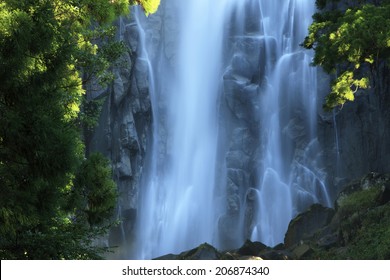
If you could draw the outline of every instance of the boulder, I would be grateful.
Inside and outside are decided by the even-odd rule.
[[[292,253],[286,250],[279,250],[269,249],[271,250],[266,250],[261,253],[260,253],[259,257],[264,260],[290,260],[294,259]]]
[[[293,259],[293,254],[287,250],[277,250],[270,248],[263,244],[259,242],[252,242],[247,240],[244,245],[240,248],[222,252],[219,251],[211,245],[207,243],[202,244],[197,247],[187,251],[185,251],[177,255],[173,254],[169,254],[165,255],[155,258],[155,260],[266,260],[286,260]]]
[[[242,247],[240,247],[237,251],[237,252],[239,255],[248,256],[257,256],[261,253],[260,252],[268,248],[266,245],[260,242],[253,242],[249,240],[246,240]]]
[[[371,172],[362,178],[354,181],[347,185],[338,195],[335,202],[335,209],[338,210],[343,204],[346,199],[350,198],[352,194],[357,193],[361,191],[376,188],[378,192],[376,199],[379,204],[384,204],[389,201],[390,179],[390,174],[382,174]]]
[[[177,259],[186,260],[217,260],[221,258],[222,254],[215,249],[214,247],[207,243],[204,243],[199,246],[191,250],[181,253],[177,258]]]
[[[307,244],[303,244],[298,246],[292,251],[294,255],[295,255],[297,259],[302,259],[306,258],[312,254],[313,253],[313,249]]]
[[[335,213],[333,209],[325,207],[319,204],[314,204],[305,212],[300,214],[292,220],[289,224],[288,229],[285,235],[284,242],[287,248],[291,247],[297,244],[301,241],[311,238],[315,233],[324,227],[329,224]]]

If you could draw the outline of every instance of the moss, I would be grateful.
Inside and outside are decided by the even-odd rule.
[[[379,187],[370,187],[370,188],[355,192],[347,196],[340,202],[340,206],[339,213],[342,217],[346,217],[351,215],[354,213],[359,213],[377,205],[377,199],[380,194],[381,190]]]
[[[340,260],[347,259],[346,255],[344,252],[347,250],[344,248],[337,248],[325,249],[316,247],[316,248],[313,249],[314,251],[310,258],[310,259],[327,260]]]
[[[313,246],[314,251],[312,255],[312,259],[390,259],[390,202],[379,206],[378,199],[383,189],[377,185],[372,187],[352,193],[345,197],[340,203],[340,207],[337,214],[337,230],[339,234],[340,245],[327,249],[318,247],[315,243]]]
[[[378,207],[369,211],[362,220],[360,229],[356,231],[356,235],[349,247],[348,254],[352,259],[390,259],[390,205],[388,202],[386,205]]]

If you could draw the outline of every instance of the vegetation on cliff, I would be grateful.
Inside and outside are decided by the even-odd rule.
[[[111,178],[111,166],[101,155],[94,154],[86,159],[80,128],[90,121],[90,117],[82,107],[86,84],[93,80],[106,84],[112,79],[110,68],[118,59],[124,50],[124,45],[111,39],[116,32],[111,23],[117,16],[128,13],[129,0],[77,0],[0,0],[0,225],[0,259],[80,259],[99,258],[101,250],[93,245],[94,240],[106,231],[112,222],[110,217],[116,203],[116,188]],[[140,1],[146,12],[153,12],[158,5],[157,1]]]
[[[348,101],[354,101],[356,90],[365,89],[373,85],[374,79],[383,63],[389,63],[390,55],[390,0],[366,1],[343,1],[342,6],[339,0],[317,0],[316,3],[319,10],[313,17],[314,21],[309,28],[309,33],[303,44],[304,48],[315,49],[313,64],[321,66],[328,73],[335,74],[330,93],[326,98],[324,108],[329,110]]]
[[[306,240],[313,250],[307,258],[332,259],[390,259],[390,176],[381,174],[371,173],[364,177],[349,184],[345,188],[339,195],[335,203],[336,212],[331,222],[326,226],[318,230],[316,234]]]

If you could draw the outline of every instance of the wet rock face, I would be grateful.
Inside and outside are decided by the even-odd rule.
[[[129,48],[129,52],[123,55],[123,67],[114,69],[114,81],[110,87],[96,96],[94,92],[86,92],[92,98],[100,98],[105,95],[105,102],[99,122],[87,146],[90,151],[100,151],[110,159],[112,163],[114,178],[118,186],[119,194],[116,217],[122,221],[121,225],[113,229],[108,240],[112,244],[118,245],[132,235],[136,220],[138,189],[143,167],[145,162],[145,156],[148,146],[152,118],[151,103],[149,93],[149,81],[148,66],[146,61],[138,57],[140,49],[139,44],[139,32],[133,19],[122,18],[117,21],[118,33],[118,40],[123,40]],[[123,236],[124,231],[129,236]]]
[[[373,81],[374,86],[369,90],[362,91],[357,93],[355,101],[346,103],[341,109],[337,108],[331,113],[321,113],[319,118],[318,139],[320,144],[323,148],[323,152],[328,180],[327,185],[329,185],[332,192],[333,197],[335,197],[343,185],[370,172],[386,173],[390,172],[389,157],[390,159],[390,145],[386,144],[390,142],[390,113],[388,109],[390,104],[390,86],[389,68],[382,67]],[[323,96],[329,92],[327,79],[322,76],[323,82],[319,83],[321,91],[320,96]]]

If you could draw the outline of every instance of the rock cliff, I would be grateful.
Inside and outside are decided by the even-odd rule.
[[[113,69],[115,79],[108,88],[99,92],[90,91],[86,93],[89,98],[105,98],[99,122],[87,144],[88,150],[101,152],[111,160],[115,182],[118,184],[119,195],[116,218],[120,220],[121,224],[110,232],[110,246],[117,246],[131,237],[137,213],[138,197],[138,189],[140,182],[151,132],[152,112],[149,90],[148,66],[146,61],[139,57],[139,32],[132,13],[129,18],[120,18],[116,23],[118,29],[117,40],[123,40],[129,48],[123,57],[123,67]]]

